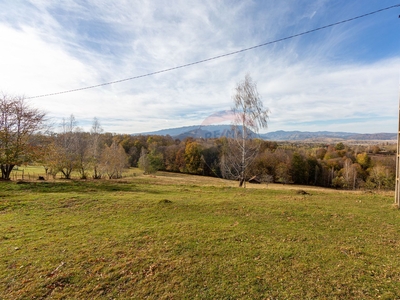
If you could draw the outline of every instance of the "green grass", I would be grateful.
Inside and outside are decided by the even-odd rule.
[[[398,299],[400,295],[400,211],[392,207],[393,195],[355,192],[340,192],[320,189],[308,190],[311,195],[300,195],[293,189],[279,189],[275,186],[240,189],[220,180],[200,177],[164,173],[155,178],[139,176],[119,181],[75,181],[14,183],[0,181],[0,299],[274,299]]]
[[[11,180],[15,181],[20,180],[34,180],[38,178],[38,176],[42,176],[45,177],[45,170],[42,166],[38,166],[28,165],[26,166],[15,166],[13,170],[10,175]]]

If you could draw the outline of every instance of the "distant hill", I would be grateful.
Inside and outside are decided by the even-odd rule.
[[[356,140],[362,140],[366,141],[375,140],[397,140],[397,133],[384,133],[364,134],[344,132],[333,132],[325,131],[313,132],[291,131],[276,131],[265,134],[259,135],[264,139],[278,141],[308,141],[326,139]]]
[[[141,135],[169,135],[174,138],[183,140],[188,137],[199,138],[218,138],[222,136],[229,136],[231,132],[231,125],[207,125],[203,126],[197,125],[199,126],[194,126],[188,126],[176,128],[169,129],[165,129],[157,131],[141,133]]]
[[[180,134],[194,130],[200,127],[201,126],[194,125],[196,126],[187,126],[183,127],[166,129],[150,132],[146,132],[138,134],[134,134],[137,135],[160,135],[164,136],[169,135],[173,137],[174,137]]]
[[[397,134],[395,133],[377,133],[373,134],[356,134],[352,136],[349,137],[349,139],[358,140],[396,140],[397,138]]]
[[[281,130],[258,135],[260,138],[273,141],[320,141],[328,139],[341,140],[371,141],[372,140],[397,140],[397,133],[384,133],[364,134],[344,132],[336,132],[322,131],[314,132],[292,131],[283,131]],[[222,136],[231,136],[231,125],[212,125],[202,126],[198,126],[188,126],[176,128],[166,129],[150,132],[141,133],[141,135],[169,135],[174,138],[183,140],[188,137],[199,138],[218,138]]]

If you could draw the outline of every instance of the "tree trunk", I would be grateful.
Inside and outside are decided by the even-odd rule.
[[[94,166],[94,172],[93,179],[100,179],[101,177],[100,172],[99,174],[97,166]]]
[[[61,169],[61,173],[64,175],[65,179],[71,179],[72,168],[64,168],[66,169]]]
[[[1,179],[4,180],[10,180],[10,176],[11,172],[13,169],[15,165],[13,164],[1,164]]]

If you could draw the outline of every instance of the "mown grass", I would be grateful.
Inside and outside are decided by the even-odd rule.
[[[118,181],[78,181],[13,183],[0,181],[0,298],[9,299],[285,299],[398,299],[400,295],[400,261],[398,257],[400,241],[400,212],[392,207],[393,195],[355,192],[340,192],[318,189],[309,191],[308,195],[298,194],[296,189],[256,188],[240,189],[218,180],[192,176],[175,176],[163,173],[155,178],[139,176]]]

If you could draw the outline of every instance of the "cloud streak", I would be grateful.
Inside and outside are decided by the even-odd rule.
[[[257,84],[265,106],[271,109],[269,130],[341,130],[361,132],[396,131],[400,57],[394,49],[398,44],[390,44],[391,49],[382,49],[383,45],[371,44],[371,39],[394,24],[386,20],[388,13],[378,17],[370,18],[291,40],[186,68],[89,90],[30,100],[32,104],[46,110],[56,121],[73,113],[79,123],[89,124],[93,117],[99,118],[106,130],[111,132],[134,133],[172,127],[201,124],[204,119],[215,112],[226,110],[232,106],[231,97],[236,83],[249,72]],[[158,71],[234,51],[331,23],[349,17],[364,13],[380,7],[361,1],[349,3],[342,1],[337,6],[326,0],[277,2],[273,1],[175,1],[167,6],[163,1],[85,1],[67,1],[53,2],[36,0],[22,3],[0,3],[0,35],[5,46],[0,49],[0,60],[3,71],[0,75],[0,88],[3,92],[33,96],[89,86]],[[394,1],[383,0],[380,6],[391,5]]]

